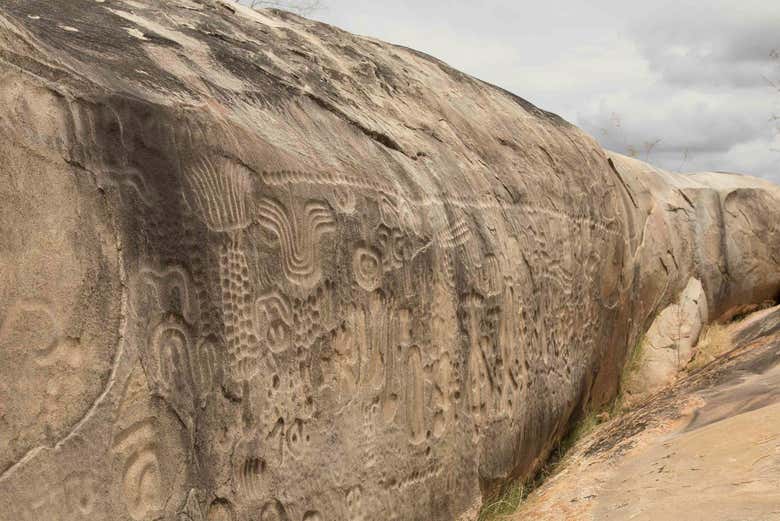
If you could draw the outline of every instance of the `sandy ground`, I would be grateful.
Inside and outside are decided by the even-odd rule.
[[[560,471],[529,496],[518,512],[508,518],[514,521],[613,520],[660,521],[780,521],[780,332],[770,331],[768,335],[753,338],[707,366],[680,379],[675,385],[656,395],[632,412],[602,425],[593,433],[576,444],[561,464]]]

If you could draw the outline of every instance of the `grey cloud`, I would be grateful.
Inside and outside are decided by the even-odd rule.
[[[768,105],[760,97],[744,99],[738,96],[721,96],[709,97],[705,95],[685,96],[669,93],[659,96],[648,95],[640,101],[631,97],[617,97],[605,100],[578,114],[577,121],[583,128],[599,138],[605,146],[614,148],[618,146],[638,148],[661,139],[662,148],[671,152],[725,152],[737,144],[760,139],[771,139],[773,128],[768,123]]]
[[[632,24],[632,33],[642,54],[647,60],[652,70],[659,72],[665,81],[680,85],[695,85],[707,88],[728,86],[740,88],[767,85],[763,77],[780,73],[780,61],[773,55],[773,51],[780,50],[780,10],[767,4],[757,4],[745,5],[741,13],[734,9],[718,9],[706,12],[695,12],[689,9],[689,16],[685,16],[686,8],[674,15],[666,12],[643,22]]]
[[[642,157],[665,168],[689,170],[726,170],[760,175],[779,181],[780,153],[771,152],[780,142],[771,114],[780,114],[780,91],[774,93],[764,76],[780,81],[780,60],[772,60],[768,51],[780,47],[780,0],[659,0],[627,3],[619,0],[541,2],[529,0],[484,0],[480,3],[445,0],[398,0],[394,2],[367,2],[363,0],[322,0],[322,7],[311,16],[356,33],[367,35],[427,52],[461,70],[509,90],[547,110],[561,114],[595,136],[605,146],[624,153],[632,146]],[[621,126],[614,129],[613,113],[620,116]],[[645,149],[660,139],[648,154]]]
[[[667,169],[678,171],[728,171],[758,175],[780,182],[780,152],[774,152],[773,148],[780,148],[780,137],[772,126],[767,124],[763,103],[738,102],[739,95],[730,101],[700,105],[698,109],[685,110],[686,106],[696,107],[694,103],[679,99],[642,106],[625,99],[601,103],[578,115],[578,122],[581,127],[595,136],[605,148],[637,157]]]
[[[654,70],[659,71],[667,82],[682,86],[701,86],[705,88],[733,87],[738,88],[746,88],[760,86],[768,86],[767,78],[775,78],[776,66],[774,62],[757,60],[730,62],[714,57],[690,54],[685,56],[676,56],[668,55],[655,57],[651,63]]]

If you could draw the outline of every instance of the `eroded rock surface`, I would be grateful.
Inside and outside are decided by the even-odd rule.
[[[748,521],[771,521],[780,519],[780,352],[780,332],[755,326],[759,324],[771,325],[780,313],[780,306],[750,317],[747,321],[730,325],[728,329],[734,341],[728,353],[653,396],[631,413],[603,425],[578,443],[565,458],[558,473],[536,490],[510,520],[565,521],[610,520],[672,521],[681,519],[723,521],[738,519]],[[747,330],[754,334],[741,336]]]
[[[0,371],[0,517],[7,519],[348,520],[453,520],[503,478],[532,474],[584,406],[604,403],[615,394],[627,345],[633,345],[660,311],[677,300],[690,278],[700,279],[710,316],[776,295],[780,286],[780,191],[766,182],[734,175],[677,176],[601,150],[594,140],[563,120],[499,89],[464,75],[430,57],[279,12],[255,12],[214,0],[3,1],[0,13]]]
[[[664,387],[673,381],[679,372],[686,366],[693,356],[693,349],[697,342],[702,329],[708,318],[707,300],[700,280],[691,278],[681,294],[679,300],[663,309],[655,319],[641,340],[634,357],[632,370],[623,387],[622,391],[627,399],[636,400]]]

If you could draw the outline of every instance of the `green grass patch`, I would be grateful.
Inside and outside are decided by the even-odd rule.
[[[523,481],[517,480],[509,483],[497,494],[484,503],[477,518],[477,521],[499,521],[516,512],[531,492],[538,488],[544,481],[555,474],[564,458],[577,442],[592,432],[602,421],[603,415],[592,411],[579,421],[575,425],[569,432],[556,446],[545,463],[532,479]]]
[[[476,520],[479,521],[497,521],[517,511],[519,507],[525,499],[530,491],[525,482],[516,481],[508,485],[498,494],[483,505]]]

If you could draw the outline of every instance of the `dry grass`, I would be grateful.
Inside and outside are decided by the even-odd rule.
[[[753,314],[777,305],[777,300],[770,299],[757,304],[753,304],[737,307],[728,314],[721,317],[719,321],[708,324],[701,333],[692,358],[685,369],[691,370],[702,367],[733,348],[733,339],[731,333],[731,325],[747,318]]]
[[[716,323],[711,323],[705,327],[700,335],[699,340],[695,348],[694,355],[686,367],[689,369],[697,369],[706,365],[722,354],[730,350],[733,345],[730,331],[727,325]]]
[[[634,404],[634,399],[632,399],[632,391],[637,387],[637,379],[643,363],[645,347],[645,336],[642,335],[628,354],[620,376],[618,393],[613,400],[612,404],[609,411],[611,415],[618,416],[630,410]]]
[[[546,480],[556,473],[565,456],[577,442],[592,432],[609,414],[591,412],[578,422],[564,438],[559,442],[547,461],[532,479],[525,481],[517,481],[510,483],[498,494],[484,503],[477,517],[477,521],[499,521],[507,519],[511,514],[515,513],[526,498]]]
[[[526,486],[526,484],[521,482],[515,482],[506,487],[503,492],[485,503],[482,507],[476,521],[499,521],[514,513],[525,499],[530,491],[531,487]]]
[[[556,472],[565,456],[576,443],[588,435],[601,423],[631,410],[634,404],[625,391],[637,377],[642,365],[644,353],[644,335],[637,340],[633,348],[629,353],[620,378],[620,390],[609,407],[599,413],[591,412],[579,421],[559,443],[547,462],[534,478],[524,481],[519,481],[508,484],[499,494],[484,503],[476,521],[501,521],[506,519],[517,510],[530,493]],[[701,333],[692,358],[685,370],[697,369],[704,366],[731,349],[733,345],[729,324],[723,324],[715,322],[705,326]],[[756,310],[756,306],[750,309],[730,317],[730,323],[740,320]],[[763,304],[757,309],[762,309],[770,305]]]

